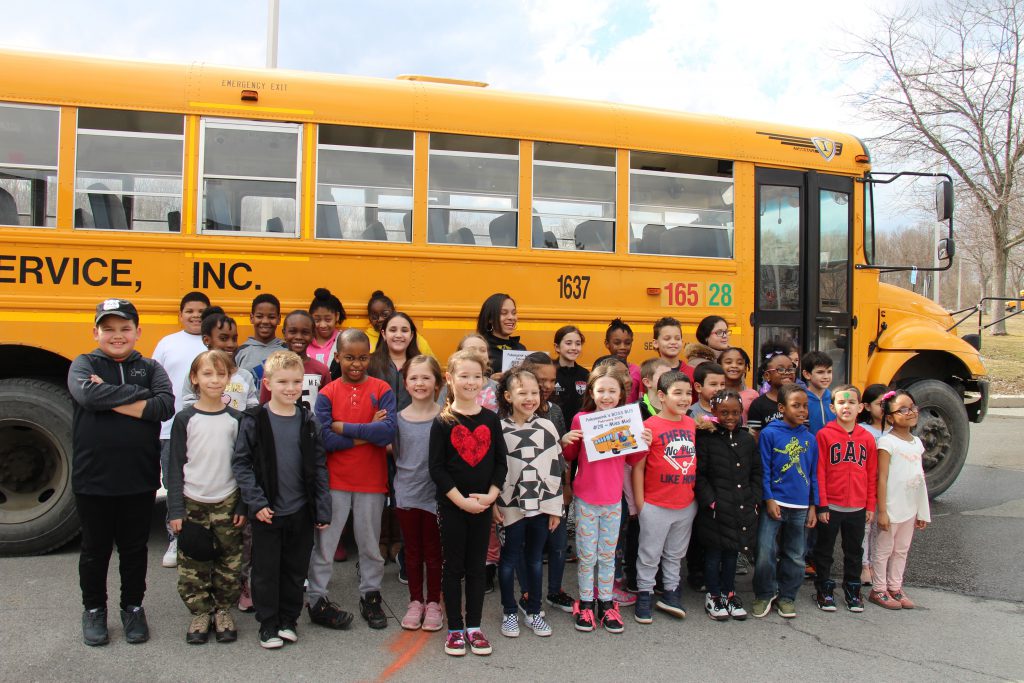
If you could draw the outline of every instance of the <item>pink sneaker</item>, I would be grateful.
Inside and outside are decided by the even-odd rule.
[[[425,631],[437,631],[441,629],[443,625],[443,615],[441,607],[438,602],[428,602],[425,607],[425,611],[421,628]]]
[[[445,653],[452,656],[464,656],[466,653],[466,643],[464,631],[450,631],[446,639],[444,649]]]
[[[635,604],[637,600],[636,594],[629,592],[622,581],[615,581],[613,588],[613,601],[622,606],[630,606]]]
[[[239,611],[245,613],[254,612],[254,606],[248,581],[242,580],[241,590],[237,605]]]
[[[492,646],[486,638],[481,630],[477,629],[468,632],[468,639],[471,652],[476,655],[486,656],[492,654]]]
[[[897,590],[890,590],[889,595],[900,604],[902,609],[915,609],[915,603],[900,589]]]
[[[419,601],[414,600],[409,603],[406,614],[401,621],[402,628],[408,630],[418,630],[421,626],[424,614],[424,605]]]

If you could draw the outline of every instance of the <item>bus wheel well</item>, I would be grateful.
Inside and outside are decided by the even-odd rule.
[[[65,386],[71,361],[63,356],[41,348],[24,345],[9,344],[0,346],[0,379],[20,377],[29,377],[41,379]]]
[[[938,379],[948,384],[962,397],[964,390],[964,382],[972,376],[965,364],[954,355],[939,351],[921,351],[903,365],[892,379],[891,385],[904,388],[917,381],[930,378]]]

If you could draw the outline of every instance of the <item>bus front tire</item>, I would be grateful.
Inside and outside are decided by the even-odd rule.
[[[44,553],[62,546],[77,536],[80,527],[71,486],[71,456],[72,408],[71,397],[65,388],[45,380],[16,378],[0,380],[0,555],[27,555]]]
[[[939,380],[929,379],[914,382],[907,387],[920,411],[918,425],[913,431],[924,442],[925,452],[923,460],[929,497],[934,498],[946,491],[956,480],[966,461],[970,441],[969,422],[962,398],[951,386]]]

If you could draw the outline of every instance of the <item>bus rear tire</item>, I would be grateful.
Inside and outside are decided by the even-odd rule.
[[[72,401],[68,391],[63,387],[43,380],[17,378],[0,380],[0,555],[24,555],[41,554],[65,545],[79,533],[80,527],[71,486]]]
[[[934,498],[946,491],[956,480],[966,461],[970,441],[969,422],[963,400],[953,388],[940,380],[928,379],[914,382],[907,387],[920,411],[918,425],[913,431],[924,442],[925,452],[923,460],[929,497]]]

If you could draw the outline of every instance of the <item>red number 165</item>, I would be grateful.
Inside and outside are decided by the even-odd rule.
[[[667,293],[669,306],[685,306],[694,307],[698,305],[699,297],[697,283],[690,283],[678,282],[676,283],[668,283],[663,287]]]

